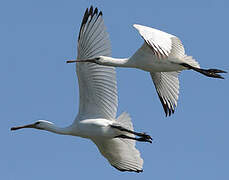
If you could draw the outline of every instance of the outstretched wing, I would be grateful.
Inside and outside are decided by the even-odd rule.
[[[78,115],[76,119],[81,120],[87,118],[98,118],[115,119],[117,110],[117,106],[118,102],[117,95],[116,72],[114,67],[103,66],[92,63],[77,63],[76,68],[78,79],[80,97],[79,100],[79,111]],[[111,56],[111,47],[108,33],[107,33],[102,16],[102,12],[98,12],[98,9],[91,7],[90,10],[87,9],[84,15],[82,23],[80,29],[78,40],[78,54],[77,59],[88,59],[100,56]]]
[[[148,46],[153,52],[155,56],[159,59],[171,57],[175,57],[180,58],[184,57],[185,53],[184,47],[183,46],[180,40],[175,36],[159,30],[149,27],[141,25],[136,24],[132,25],[137,29],[142,37],[145,41],[145,42]]]
[[[109,162],[112,166],[121,171],[127,171],[142,172],[143,170],[143,160],[140,156],[140,152],[135,148],[135,143],[132,143],[133,140],[126,140],[119,138],[112,138],[114,139],[100,140],[93,140],[94,142],[97,146],[101,153]]]
[[[165,112],[166,116],[168,115],[170,116],[175,110],[175,106],[176,108],[179,94],[179,80],[178,78],[179,72],[151,72],[150,74],[154,83],[156,90],[160,100]]]

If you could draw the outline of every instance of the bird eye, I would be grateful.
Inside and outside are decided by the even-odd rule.
[[[95,58],[95,60],[99,60],[101,58],[97,57],[99,58]]]
[[[36,122],[35,125],[41,124],[40,123],[40,122]]]

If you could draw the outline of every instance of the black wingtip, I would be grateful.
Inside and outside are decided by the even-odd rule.
[[[171,107],[173,108],[169,108],[169,105],[165,102],[164,101],[162,97],[158,95],[159,98],[163,107],[165,114],[166,117],[171,116],[173,113],[174,115],[175,109],[175,104],[173,107],[172,103],[169,102],[170,106]]]
[[[90,8],[87,8],[84,14],[82,22],[80,28],[80,32],[81,32],[82,29],[85,24],[87,23],[89,16],[94,17],[92,16],[96,15],[98,19],[99,16],[102,16],[102,12],[100,11],[98,16],[98,8],[95,8],[95,10],[91,4]],[[80,33],[79,34],[78,41],[80,38]]]
[[[93,14],[93,6],[91,6],[89,12],[89,14]]]
[[[98,8],[96,7],[94,11],[93,15],[96,14],[97,16],[98,12]]]
[[[88,10],[88,8],[87,8],[84,14],[82,22],[81,21],[80,31],[80,33],[83,27],[86,23],[88,19],[89,15]],[[80,34],[78,38],[79,40],[80,38]]]
[[[130,169],[122,169],[117,167],[113,165],[112,164],[113,167],[122,172],[131,172],[142,173],[143,171],[143,169],[138,169],[134,170]]]

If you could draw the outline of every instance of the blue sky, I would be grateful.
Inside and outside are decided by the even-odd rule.
[[[0,93],[0,115],[1,119],[0,134],[1,139],[0,154],[0,178],[5,180],[32,179],[93,179],[133,179],[182,180],[205,179],[212,180],[229,178],[229,158],[228,154],[229,148],[228,94],[229,90],[228,74],[225,80],[211,79],[191,71],[183,71],[180,76],[180,95],[175,115],[166,118],[148,73],[133,69],[118,69],[119,114],[123,111],[129,111],[136,130],[148,132],[155,140],[152,144],[137,143],[137,147],[141,152],[144,159],[144,172],[140,174],[130,173],[122,173],[114,169],[99,153],[95,145],[88,140],[74,137],[57,135],[46,132],[27,129],[15,132],[9,130],[11,126],[27,124],[39,119],[47,119],[60,126],[70,125],[78,112],[78,87],[75,72],[75,66],[65,63],[66,59],[76,58],[76,46],[78,33],[83,14],[86,8],[93,4],[103,11],[106,26],[110,35],[114,57],[127,57],[134,53],[141,45],[143,41],[131,24],[137,23],[153,27],[177,35],[182,41],[186,49],[186,53],[193,56],[204,68],[217,68],[229,71],[228,59],[229,25],[228,21],[229,13],[229,3],[225,0],[200,1],[196,0],[190,1],[175,0],[171,1],[87,1],[83,0],[55,1],[2,0],[0,4],[0,80],[1,84]]]

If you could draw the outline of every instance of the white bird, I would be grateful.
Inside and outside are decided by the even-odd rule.
[[[121,171],[143,172],[143,160],[140,156],[140,152],[135,148],[135,141],[150,142],[150,144],[152,139],[148,134],[142,133],[134,132],[130,116],[125,112],[123,113],[116,119],[117,108],[118,104],[116,72],[114,67],[103,66],[92,63],[85,63],[76,65],[79,87],[79,95],[80,99],[79,104],[79,112],[72,125],[64,128],[59,128],[52,123],[44,120],[40,120],[32,124],[11,128],[11,130],[16,130],[24,128],[32,128],[49,131],[59,134],[77,136],[90,139],[96,144],[100,152],[109,162],[114,167]],[[84,15],[81,26],[78,39],[78,59],[92,58],[100,56],[111,56],[111,50],[110,41],[104,23],[102,16],[102,12],[98,12],[99,9],[91,7],[90,10],[87,9]]]
[[[179,81],[178,76],[181,70],[187,70],[191,69],[198,72],[210,77],[217,78],[223,78],[222,76],[216,73],[225,73],[227,72],[217,69],[201,69],[197,61],[196,61],[190,56],[186,56],[184,48],[178,37],[156,29],[148,27],[142,25],[134,24],[133,26],[136,28],[144,40],[143,45],[138,49],[134,55],[129,58],[114,58],[106,56],[99,56],[95,58],[81,60],[70,60],[66,63],[79,62],[90,62],[108,66],[121,67],[137,68],[146,71],[150,72],[151,77],[155,86],[157,93],[162,104],[166,115],[170,115],[174,112],[177,105],[178,98],[179,92]]]

